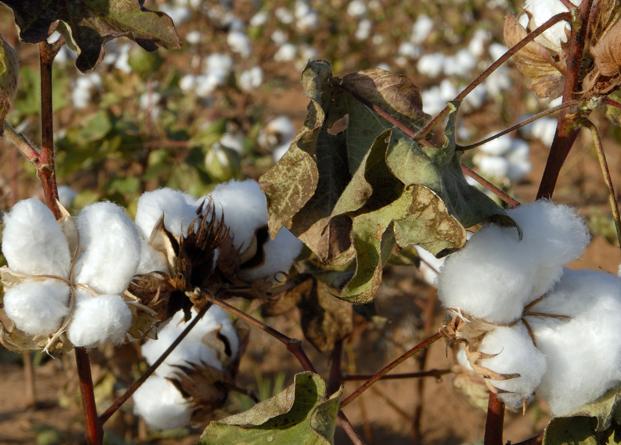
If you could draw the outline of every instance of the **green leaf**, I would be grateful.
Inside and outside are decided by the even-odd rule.
[[[595,420],[587,417],[571,417],[567,418],[556,418],[551,421],[545,431],[542,445],[598,445],[599,443],[594,432]]]
[[[287,227],[306,244],[324,267],[341,270],[353,260],[349,273],[354,269],[353,277],[342,289],[341,297],[356,303],[365,303],[371,300],[382,281],[382,269],[396,244],[403,248],[417,243],[437,255],[462,247],[465,242],[465,227],[480,223],[505,212],[483,193],[468,185],[463,175],[455,141],[455,115],[458,108],[454,105],[443,134],[434,136],[434,141],[414,141],[375,111],[379,107],[410,130],[420,129],[429,117],[422,112],[419,91],[407,78],[377,69],[347,75],[341,79],[332,76],[329,64],[323,60],[309,63],[303,74],[303,86],[310,101],[305,127],[282,159],[261,178],[261,184],[268,197],[270,233],[275,234],[283,226]]]
[[[293,384],[275,396],[257,404],[248,411],[217,421],[212,421],[203,432],[199,444],[204,445],[220,445],[225,444],[248,445],[268,444],[273,445],[332,445],[337,414],[339,409],[340,390],[326,398],[326,386],[320,376],[310,372],[296,374]]]
[[[3,0],[3,2],[13,10],[22,40],[29,43],[37,43],[47,39],[51,26],[58,20],[63,21],[67,26],[72,44],[78,49],[77,67],[82,71],[90,70],[101,60],[103,53],[103,44],[116,37],[125,36],[135,41],[148,50],[154,50],[159,46],[170,48],[178,48],[180,43],[172,19],[163,13],[149,10],[141,6],[143,1],[133,0]]]

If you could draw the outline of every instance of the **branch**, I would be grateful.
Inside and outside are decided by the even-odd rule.
[[[490,392],[489,394],[487,415],[485,427],[484,445],[503,445],[503,438],[504,407],[504,403],[498,399],[497,394]]]
[[[431,336],[428,337],[406,352],[382,368],[369,379],[343,400],[340,407],[344,407],[353,401],[371,386],[396,367],[418,352],[428,347],[443,336],[438,332]]]
[[[505,62],[520,50],[550,27],[561,21],[571,21],[572,17],[572,13],[566,12],[555,15],[531,32],[515,45],[507,50],[502,56],[493,63],[475,79],[462,91],[457,95],[453,101],[461,102],[465,97],[488,77]],[[424,138],[438,123],[438,122],[446,117],[450,110],[448,105],[431,120],[416,134],[415,139],[419,140]]]
[[[439,379],[443,376],[454,372],[450,369],[433,369],[429,370],[405,373],[400,373],[383,375],[379,380],[398,380],[413,379],[431,377]],[[355,381],[368,380],[373,378],[374,374],[345,374],[343,377],[343,381]]]
[[[200,320],[205,314],[211,305],[208,304],[204,306],[190,322],[173,342],[146,371],[141,377],[137,380],[119,397],[112,403],[104,413],[99,416],[99,420],[102,425],[132,396],[135,392],[155,371],[166,359],[172,352],[183,340]]]
[[[583,119],[583,124],[590,130],[593,140],[594,147],[605,184],[608,190],[608,199],[616,230],[620,249],[621,247],[621,217],[615,189],[610,172],[602,142],[597,128],[589,119]]]
[[[484,188],[489,191],[493,193],[500,199],[504,202],[511,207],[516,207],[520,205],[520,202],[516,200],[499,188],[492,183],[487,180],[471,169],[463,165],[461,167],[464,174],[472,178],[480,184]]]
[[[469,150],[485,144],[506,134],[530,124],[535,121],[543,117],[553,114],[558,111],[577,105],[579,101],[570,101],[566,103],[563,103],[559,105],[537,113],[524,120],[517,123],[487,138],[480,141],[465,145],[459,145],[458,143],[457,149],[461,151]]]
[[[565,111],[560,115],[554,139],[548,157],[537,195],[537,199],[544,198],[551,198],[553,194],[560,171],[577,137],[580,129],[575,127],[576,116],[569,114]],[[582,57],[584,50],[589,18],[593,0],[583,0],[580,6],[571,30],[568,52],[567,65],[563,95],[563,103],[569,102],[574,99],[574,95],[580,91],[582,76],[581,69]]]
[[[6,122],[4,124],[4,132],[3,136],[23,154],[25,158],[34,164],[38,169],[40,158],[39,149],[22,134],[18,132]]]

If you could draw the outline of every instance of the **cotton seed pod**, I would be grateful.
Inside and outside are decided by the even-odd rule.
[[[17,89],[19,65],[17,55],[14,49],[0,36],[1,43],[0,54],[0,135],[3,133],[5,117],[9,110]]]
[[[241,170],[241,162],[239,154],[234,150],[224,147],[221,144],[217,143],[210,148],[205,156],[204,163],[206,171],[214,181],[221,182],[230,180],[238,176]]]

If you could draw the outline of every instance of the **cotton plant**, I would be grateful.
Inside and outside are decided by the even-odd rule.
[[[235,325],[229,316],[217,306],[211,306],[188,334],[156,370],[133,395],[134,412],[142,418],[151,429],[160,430],[184,427],[194,423],[203,422],[214,415],[214,411],[226,401],[227,395],[236,375],[242,344]],[[149,340],[142,345],[141,352],[148,364],[152,365],[166,350],[192,321],[198,315],[193,309],[191,319],[186,321],[182,310],[178,312],[157,330],[157,338]]]
[[[35,197],[17,203],[4,217],[4,224],[2,250],[8,265],[2,269],[2,279],[5,290],[3,301],[4,311],[17,329],[32,337],[31,347],[44,346],[47,351],[71,346],[92,347],[105,342],[122,343],[127,337],[140,304],[125,292],[140,262],[141,244],[136,228],[123,209],[109,202],[98,203],[85,207],[75,219],[66,213],[60,221],[56,220],[50,210]]]
[[[282,115],[269,120],[263,129],[262,129],[258,139],[260,145],[268,149],[272,150],[272,154],[274,161],[278,161],[288,149],[295,135],[295,126],[289,117]]]
[[[485,226],[471,237],[465,248],[447,258],[442,268],[438,282],[439,295],[443,304],[454,317],[448,331],[462,345],[457,359],[467,371],[476,375],[512,409],[521,409],[535,396],[547,401],[554,416],[569,416],[578,412],[585,405],[593,402],[621,383],[621,372],[618,367],[621,356],[621,344],[617,332],[621,317],[621,279],[614,275],[599,271],[566,269],[566,265],[580,256],[589,242],[589,234],[583,220],[569,207],[543,200],[508,210],[507,214],[518,227]]]

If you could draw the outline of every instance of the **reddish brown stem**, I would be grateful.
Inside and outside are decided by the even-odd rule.
[[[452,373],[452,369],[432,369],[430,370],[405,373],[388,374],[381,377],[380,380],[396,380],[415,379],[428,377],[432,377],[438,379],[445,375]],[[373,377],[373,374],[345,374],[343,377],[343,381],[362,381],[367,380]]]
[[[304,351],[301,340],[291,338],[242,311],[236,307],[214,297],[206,292],[202,295],[209,301],[221,307],[226,311],[245,321],[247,323],[267,333],[283,344],[295,357],[304,369],[308,371],[316,372],[316,369]]]
[[[75,348],[75,355],[78,375],[86,426],[86,443],[89,445],[101,445],[103,442],[103,435],[102,426],[97,417],[96,404],[93,389],[93,383],[91,373],[90,363],[88,353],[85,348]]]
[[[621,103],[618,103],[620,102],[614,100],[607,97],[605,99],[604,97],[603,103],[607,105],[612,106],[616,108],[621,109]]]
[[[559,117],[557,128],[537,194],[537,198],[551,198],[553,194],[560,171],[579,133],[579,129],[576,125],[576,114],[569,114],[566,109]],[[582,74],[580,70],[588,28],[588,23],[592,4],[592,0],[584,0],[581,4],[576,18],[572,26],[568,51],[567,64],[563,94],[563,104],[572,101],[581,88]]]
[[[504,404],[497,396],[498,395],[490,391],[488,401],[488,407],[485,428],[484,445],[503,445],[503,434],[504,412],[505,411]]]
[[[55,172],[54,140],[53,123],[52,82],[52,73],[53,61],[56,53],[46,41],[39,44],[40,66],[41,102],[41,150],[39,155],[37,172],[42,186],[44,198],[46,203],[57,219],[61,217],[60,210],[57,203],[58,195]]]
[[[99,416],[99,420],[102,425],[114,414],[157,369],[173,351],[183,340],[206,313],[210,306],[211,305],[205,305],[170,345],[146,371],[142,374],[140,378],[133,383],[126,391],[113,402],[104,413]]]
[[[555,15],[531,32],[515,45],[507,50],[501,57],[494,62],[455,97],[454,101],[460,102],[473,90],[505,62],[511,58],[515,54],[542,33],[557,23],[564,20],[569,21],[572,19],[572,14],[568,12]],[[442,120],[447,116],[450,110],[450,106],[447,106],[424,126],[416,135],[415,139],[419,140],[425,138],[436,126]]]
[[[339,338],[336,342],[332,351],[331,358],[331,362],[330,371],[328,379],[328,383],[327,388],[328,394],[331,394],[338,390],[342,383],[343,379],[342,371],[341,367],[341,363],[343,344],[343,340]]]
[[[487,180],[471,169],[463,165],[462,166],[462,170],[465,175],[471,177],[476,181],[484,188],[489,191],[493,193],[501,200],[511,207],[516,207],[520,205],[520,202],[515,199],[489,181]]]
[[[358,397],[371,386],[382,378],[382,376],[386,375],[393,369],[421,350],[425,349],[442,337],[442,334],[438,332],[422,341],[412,348],[385,366],[381,369],[343,400],[340,407],[344,407],[350,403]]]

